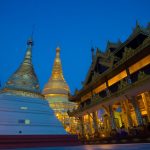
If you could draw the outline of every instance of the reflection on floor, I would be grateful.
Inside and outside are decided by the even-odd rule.
[[[27,148],[17,149],[20,150],[150,150],[150,144],[145,143],[141,144],[141,143],[139,144],[110,144],[94,145],[86,145],[82,146],[66,147],[50,147],[48,148],[49,147],[43,148]]]

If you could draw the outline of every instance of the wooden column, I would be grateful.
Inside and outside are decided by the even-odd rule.
[[[147,112],[148,121],[150,122],[150,110],[148,106],[149,104],[148,103],[148,99],[150,99],[150,95],[149,92],[146,92],[141,94],[144,105]]]
[[[126,67],[127,79],[127,83],[130,84],[131,84],[132,81],[131,81],[129,69],[127,68]]]
[[[130,110],[128,100],[124,100],[123,102],[122,100],[122,105],[124,106],[127,120],[128,127],[131,128],[133,124],[132,121]]]
[[[106,124],[105,128],[106,126],[106,131],[109,131],[110,132],[112,128],[111,125],[111,118],[109,113],[105,118]]]
[[[81,137],[84,137],[85,136],[85,132],[84,125],[83,116],[79,117],[79,119],[80,123],[79,121],[80,125],[80,131]]]
[[[110,115],[111,129],[115,129],[116,127],[115,118],[114,117],[114,113],[112,107],[112,105],[109,105],[109,111]]]
[[[109,89],[108,81],[106,81],[106,90],[107,96],[110,96],[111,93]]]
[[[93,118],[93,122],[95,133],[98,133],[98,127],[97,116],[96,112],[93,112],[92,114]]]
[[[137,102],[136,97],[134,97],[132,96],[130,100],[134,108],[134,110],[135,112],[138,125],[143,125],[142,115],[141,114],[140,109]]]
[[[88,123],[89,130],[88,128],[89,131],[88,131],[91,136],[92,134],[92,128],[91,117],[89,113],[88,116],[88,121],[89,125]]]

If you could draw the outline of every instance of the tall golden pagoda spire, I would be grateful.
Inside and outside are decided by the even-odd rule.
[[[52,73],[51,80],[63,80],[65,82],[63,75],[61,62],[60,57],[60,49],[58,46],[56,49],[56,58],[55,59],[53,68]]]
[[[55,58],[51,76],[48,82],[45,86],[43,90],[43,95],[45,96],[46,100],[48,100],[50,107],[54,110],[55,114],[59,120],[60,120],[64,127],[67,132],[76,131],[76,123],[75,119],[70,119],[67,113],[68,110],[72,110],[75,106],[76,108],[76,104],[72,104],[74,103],[68,101],[68,98],[69,88],[65,80],[63,75],[62,66],[60,58],[60,49],[58,46],[56,49],[56,56]],[[74,128],[75,130],[72,129]]]
[[[26,91],[38,93],[40,92],[39,87],[39,85],[38,80],[34,71],[34,69],[32,63],[32,50],[33,42],[31,37],[27,42],[27,48],[25,56],[23,61],[20,66],[16,71],[8,80],[6,83],[4,90],[13,90]]]
[[[43,89],[43,94],[46,96],[68,96],[69,88],[65,80],[63,75],[62,66],[60,58],[60,49],[58,46],[56,49],[56,56],[54,62],[53,68],[52,70],[52,74],[48,82],[45,86],[44,91]]]

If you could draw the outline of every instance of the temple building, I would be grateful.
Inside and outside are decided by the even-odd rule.
[[[146,126],[149,124],[150,126],[150,24],[146,27],[141,27],[137,21],[136,26],[130,36],[123,42],[119,41],[116,43],[108,42],[105,52],[103,52],[97,48],[95,53],[93,48],[91,49],[92,53],[92,62],[84,81],[83,86],[80,90],[76,90],[74,94],[69,97],[69,101],[78,103],[78,107],[74,110],[68,112],[69,116],[78,118],[80,122],[80,136],[88,138],[93,137],[106,137],[111,135],[112,131],[119,131],[119,129],[123,129],[129,133],[133,128]]]
[[[48,102],[44,98],[44,96],[40,93],[40,89],[38,80],[33,67],[32,62],[32,51],[33,43],[32,38],[30,38],[27,43],[27,48],[25,56],[23,60],[23,61],[19,67],[10,77],[6,83],[4,87],[0,92],[0,135],[3,140],[6,140],[1,136],[4,135],[11,135],[12,138],[14,138],[12,142],[16,140],[12,135],[55,135],[67,135],[67,134],[59,120],[55,117],[53,110],[49,108]],[[32,139],[29,143],[33,142],[34,139]],[[9,139],[5,139],[9,141],[11,140]],[[39,137],[34,137],[34,138],[38,138]],[[3,145],[5,145],[4,142]]]
[[[67,132],[74,133],[76,133],[76,129],[77,123],[75,119],[76,118],[69,118],[68,114],[67,113],[68,110],[72,110],[77,105],[74,103],[72,103],[68,101],[68,97],[69,91],[70,93],[69,87],[66,82],[64,78],[63,72],[62,70],[62,66],[60,58],[60,49],[58,46],[56,49],[56,57],[54,61],[53,69],[52,70],[52,74],[48,82],[45,86],[43,90],[43,94],[48,101],[51,108],[54,110],[55,114],[57,117],[62,123]]]

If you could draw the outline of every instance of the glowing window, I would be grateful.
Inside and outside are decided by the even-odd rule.
[[[87,121],[88,119],[88,115],[84,115],[84,121]]]
[[[23,106],[19,108],[22,110],[27,110],[29,108],[27,107]]]
[[[26,119],[25,122],[26,125],[30,124],[30,120],[28,119]]]
[[[91,98],[92,94],[90,93],[92,92],[88,93],[81,98],[82,101],[87,100],[89,98]]]
[[[30,120],[28,119],[23,120],[25,119],[23,119],[18,120],[18,123],[21,124],[26,124],[26,125],[30,124]]]
[[[104,90],[105,88],[106,90],[106,83],[103,83],[103,84],[99,86],[95,89],[92,91],[96,94],[99,93],[99,92]]]
[[[150,55],[147,56],[136,63],[129,67],[129,70],[130,74],[134,73],[135,72],[149,64],[150,64]]]
[[[109,80],[108,81],[108,86],[110,86],[121,80],[127,76],[126,70],[125,70],[121,72]]]

